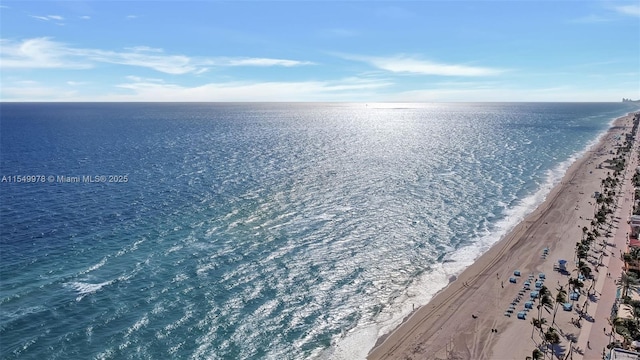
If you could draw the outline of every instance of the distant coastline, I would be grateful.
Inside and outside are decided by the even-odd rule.
[[[623,97],[622,102],[629,102],[636,103],[640,103],[640,100],[635,100],[624,98]]]

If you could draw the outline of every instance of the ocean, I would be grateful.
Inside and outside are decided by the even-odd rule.
[[[364,358],[379,336],[395,327],[413,308],[422,305],[536,207],[573,162],[608,129],[615,118],[639,108],[633,103],[444,103],[440,104],[256,103],[0,103],[0,357],[4,359],[355,359]]]

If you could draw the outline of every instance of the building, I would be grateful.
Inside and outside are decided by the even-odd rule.
[[[631,230],[630,237],[633,238],[637,239],[640,232],[640,215],[632,215],[629,219],[629,223]]]
[[[640,360],[640,353],[637,352],[620,349],[614,348],[615,349],[611,349],[609,355],[608,359],[611,360]]]

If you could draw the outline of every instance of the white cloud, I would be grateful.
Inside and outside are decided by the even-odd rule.
[[[377,68],[395,73],[406,73],[427,75],[448,76],[467,76],[471,77],[478,76],[489,76],[501,74],[506,70],[492,68],[453,64],[440,63],[418,59],[402,55],[391,57],[379,57],[357,56],[346,55],[342,57],[350,60],[361,61],[368,63]]]
[[[149,68],[164,73],[178,75],[190,73],[195,74],[200,74],[207,71],[209,66],[279,66],[288,67],[314,64],[310,62],[284,59],[256,58],[194,58],[183,55],[174,55],[166,54],[163,49],[141,46],[127,48],[122,51],[115,51],[85,48],[76,48],[44,37],[29,39],[19,42],[4,40],[0,42],[0,69],[19,68],[61,68],[82,69],[91,68],[100,63],[106,63]]]
[[[503,71],[500,70],[482,67],[475,67],[463,65],[451,64],[446,64],[414,59],[406,57],[396,57],[392,58],[374,58],[370,60],[373,65],[381,69],[398,73],[411,73],[429,75],[452,76],[484,76],[497,75]]]
[[[80,19],[87,20],[92,19],[90,18],[92,17],[88,16],[84,15],[86,16],[80,16]]]
[[[629,93],[624,87],[601,89],[595,88],[591,89],[579,88],[571,86],[540,87],[524,88],[502,84],[490,84],[486,86],[454,87],[446,86],[401,92],[391,95],[389,101],[408,102],[523,102],[570,102],[579,101],[588,102],[619,101],[622,94]]]
[[[49,15],[43,16],[31,15],[31,17],[39,20],[48,21],[54,20],[57,21],[62,21],[65,19],[61,16],[57,15]]]
[[[167,55],[162,53],[154,54],[150,54],[146,51],[137,51],[119,52],[94,49],[69,49],[68,54],[89,60],[93,62],[98,62],[150,68],[160,72],[177,75],[195,72],[200,70],[200,67],[192,61],[189,57],[182,55]]]
[[[623,97],[635,97],[627,94],[637,94],[637,83],[619,84],[614,88],[588,88],[571,86],[539,87],[527,88],[505,83],[463,82],[442,81],[429,88],[396,92],[389,91],[394,84],[384,79],[348,78],[331,81],[257,82],[239,82],[211,83],[190,87],[168,82],[158,79],[128,76],[124,82],[99,94],[89,94],[85,91],[78,91],[77,87],[85,83],[69,81],[63,86],[47,86],[35,81],[19,81],[5,84],[0,89],[0,101],[147,101],[210,102],[239,101],[243,102],[262,101],[352,101],[420,102],[485,101],[618,101]]]
[[[353,78],[349,78],[336,81],[265,82],[241,82],[211,83],[193,87],[186,87],[147,79],[135,78],[136,81],[118,85],[119,88],[130,90],[132,94],[122,94],[110,95],[100,100],[113,101],[254,101],[330,101],[367,99],[375,95],[374,90],[391,85],[384,81]]]
[[[41,68],[58,68],[81,69],[86,69],[91,67],[90,63],[69,57],[68,50],[63,44],[53,41],[48,38],[33,38],[18,43],[4,39],[0,41],[0,69],[9,69],[13,68],[22,69],[32,68],[36,69]]]
[[[88,84],[88,82],[69,81],[67,81],[66,84],[70,86],[82,86]]]
[[[640,5],[636,4],[632,4],[634,5],[628,5],[618,6],[614,7],[615,10],[620,13],[627,15],[635,16],[640,17]]]
[[[160,48],[154,48],[147,46],[136,46],[134,47],[128,47],[124,49],[126,50],[130,50],[136,52],[149,52],[160,53],[164,52],[164,50]]]
[[[385,79],[366,77],[349,77],[335,80],[321,81],[268,81],[264,82],[248,81],[232,81],[216,83],[206,83],[194,86],[189,86],[161,79],[130,75],[121,83],[108,88],[102,86],[99,94],[80,90],[80,87],[95,83],[88,81],[66,81],[62,84],[54,85],[30,81],[15,81],[5,83],[0,90],[0,101],[132,101],[176,101],[191,102],[240,101],[245,102],[264,101],[368,101],[378,97],[378,92],[394,84]]]
[[[237,59],[215,60],[211,63],[213,64],[229,66],[279,66],[290,67],[304,65],[313,65],[313,62],[281,59],[261,58],[239,58]]]
[[[132,75],[128,75],[130,76],[126,76],[126,79],[135,83],[153,82],[158,83],[164,83],[164,80],[155,78],[143,78],[138,76]]]
[[[47,86],[35,81],[21,81],[13,84],[2,86],[1,91],[2,101],[66,101],[66,100],[75,98],[80,94],[75,90],[71,90],[54,86]]]

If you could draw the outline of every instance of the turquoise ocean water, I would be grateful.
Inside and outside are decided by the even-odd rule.
[[[573,161],[609,127],[612,120],[639,107],[626,103],[350,104],[136,104],[103,103],[25,104],[1,103],[0,112],[0,358],[94,359],[252,359],[363,358],[378,336],[396,326],[413,307],[422,304],[540,203]]]

